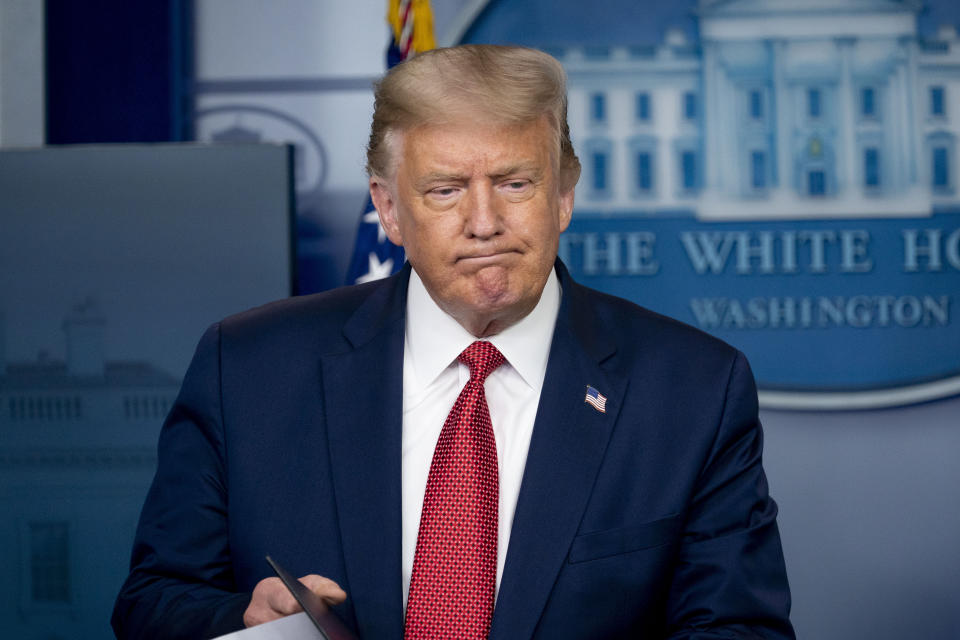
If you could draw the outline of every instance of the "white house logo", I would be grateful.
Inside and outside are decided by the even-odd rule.
[[[656,45],[565,46],[540,33],[523,44],[541,46],[560,58],[569,73],[570,127],[584,168],[572,227],[561,239],[561,254],[577,279],[698,326],[745,350],[753,364],[765,406],[777,408],[865,408],[920,402],[960,392],[960,324],[956,318],[960,281],[960,172],[956,142],[960,132],[960,41],[954,27],[942,27],[934,37],[920,35],[916,27],[919,3],[882,0],[723,0],[698,5],[698,41],[675,29]],[[465,32],[464,41],[483,41],[504,15],[492,1]]]

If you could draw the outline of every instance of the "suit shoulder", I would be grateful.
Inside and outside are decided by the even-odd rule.
[[[369,297],[386,285],[382,281],[358,285],[347,286],[319,293],[292,297],[271,302],[224,318],[220,323],[221,336],[232,341],[296,341],[302,344],[316,341],[318,336],[328,338],[339,337],[344,324]]]

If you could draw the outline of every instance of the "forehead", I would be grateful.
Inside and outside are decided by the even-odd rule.
[[[494,172],[519,165],[541,169],[550,168],[552,155],[552,132],[545,117],[531,122],[515,124],[494,123],[465,119],[452,122],[421,125],[396,135],[395,142],[396,158],[403,173],[412,174],[435,171],[468,172]]]

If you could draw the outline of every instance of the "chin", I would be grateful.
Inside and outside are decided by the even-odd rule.
[[[478,298],[474,307],[476,314],[484,316],[490,319],[498,319],[507,320],[511,323],[527,314],[536,305],[536,300],[531,301],[515,292],[506,292],[497,297]]]
[[[477,280],[472,283],[470,297],[478,307],[488,307],[492,309],[497,308],[508,307],[517,302],[521,297],[516,291],[509,287],[507,282],[494,282]]]

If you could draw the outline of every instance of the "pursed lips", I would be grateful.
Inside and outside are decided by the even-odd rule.
[[[463,255],[457,258],[458,261],[495,261],[506,256],[519,253],[518,251],[512,250],[502,250],[498,251],[494,251]]]

